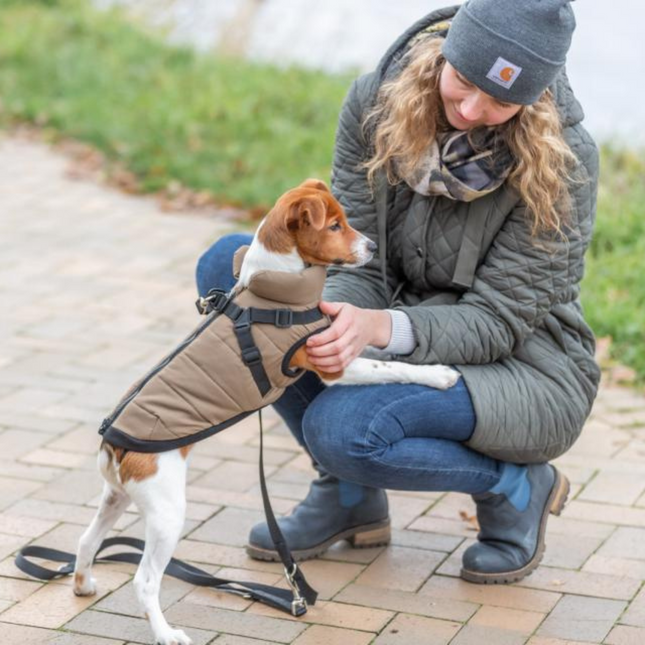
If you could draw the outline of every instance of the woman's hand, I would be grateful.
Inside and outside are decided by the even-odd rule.
[[[368,345],[382,348],[388,345],[391,335],[391,317],[386,310],[362,309],[347,303],[321,301],[319,306],[322,312],[332,317],[333,321],[328,329],[309,338],[306,344],[308,358],[312,363],[326,372],[333,373],[343,370]]]

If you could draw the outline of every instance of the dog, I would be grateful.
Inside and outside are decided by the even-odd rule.
[[[159,601],[161,579],[176,547],[184,523],[186,472],[191,445],[158,453],[142,453],[113,446],[104,440],[98,452],[98,467],[104,479],[103,493],[95,518],[79,540],[74,575],[74,593],[80,597],[96,594],[96,583],[91,571],[93,560],[101,543],[118,518],[133,501],[145,521],[145,550],[134,579],[135,591],[145,616],[151,627],[156,643],[163,645],[190,645],[191,640],[184,631],[172,628],[165,619]],[[256,273],[268,270],[299,273],[308,265],[361,267],[372,259],[376,246],[370,239],[349,226],[345,212],[323,181],[309,179],[282,195],[260,224],[244,258],[233,294],[243,291]],[[319,369],[309,361],[304,344],[294,352],[288,367],[315,371],[327,383],[354,384],[373,384],[389,382],[410,382],[445,389],[455,384],[460,375],[457,371],[442,365],[412,365],[357,357],[343,372],[330,374]]]

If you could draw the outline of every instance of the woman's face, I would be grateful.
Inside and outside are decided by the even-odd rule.
[[[499,125],[509,120],[520,111],[523,105],[501,102],[485,93],[471,83],[446,61],[441,74],[439,87],[444,109],[448,122],[455,128],[459,130],[467,130],[483,125],[488,126]]]

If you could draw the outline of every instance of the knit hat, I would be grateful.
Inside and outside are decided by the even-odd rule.
[[[528,105],[537,101],[542,93],[553,81],[564,64],[575,26],[575,19],[569,0],[470,0],[460,7],[451,24],[442,51],[444,56],[456,70],[484,92],[504,102]]]

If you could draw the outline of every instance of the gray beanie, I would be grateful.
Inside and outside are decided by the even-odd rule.
[[[542,93],[553,81],[564,64],[575,26],[575,19],[569,0],[468,0],[458,11],[451,24],[442,51],[444,56],[458,72],[483,91],[504,102],[528,105],[537,101]]]

